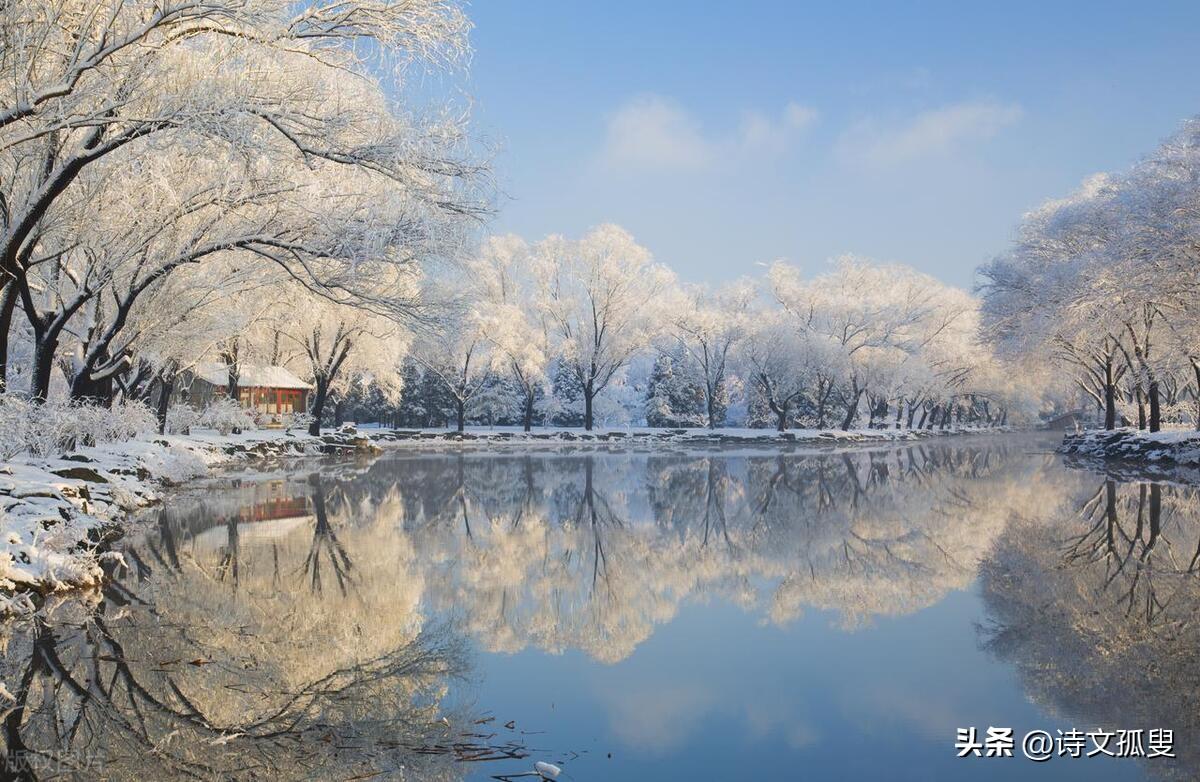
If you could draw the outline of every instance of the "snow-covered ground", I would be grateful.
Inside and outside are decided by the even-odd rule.
[[[0,464],[0,615],[34,608],[33,596],[98,585],[103,577],[103,559],[102,542],[117,532],[128,514],[159,501],[161,489],[206,475],[214,468],[229,466],[245,459],[311,455],[373,447],[394,448],[448,444],[467,445],[657,444],[662,445],[823,445],[878,444],[974,431],[966,429],[923,431],[887,430],[795,430],[784,433],[754,429],[598,429],[588,433],[577,429],[540,428],[528,434],[514,428],[473,428],[462,434],[447,429],[395,430],[366,427],[313,437],[279,430],[257,430],[229,436],[201,430],[187,436],[169,435],[84,448],[53,458],[20,457]]]
[[[31,595],[97,585],[102,577],[102,556],[96,552],[99,544],[133,511],[158,502],[162,488],[205,475],[213,468],[254,457],[317,454],[331,444],[325,440],[278,431],[263,430],[234,435],[201,432],[188,436],[163,436],[85,448],[51,459],[20,457],[0,464],[0,614],[32,608]]]
[[[1094,430],[1067,435],[1059,449],[1064,454],[1100,459],[1120,460],[1188,466],[1200,466],[1200,432],[1188,429],[1172,429],[1153,433],[1132,428],[1123,428],[1110,431]]]

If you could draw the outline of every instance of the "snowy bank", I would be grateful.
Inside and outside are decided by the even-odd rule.
[[[1167,430],[1153,433],[1131,428],[1110,430],[1096,430],[1067,435],[1057,451],[1084,460],[1135,462],[1143,466],[1176,467],[1200,467],[1200,432],[1189,430]]]
[[[724,446],[801,446],[878,444],[911,441],[949,435],[1005,432],[1007,428],[976,429],[967,427],[941,430],[876,429],[843,431],[839,430],[795,429],[780,433],[772,429],[726,428],[712,430],[704,428],[668,429],[640,427],[585,430],[574,428],[539,427],[528,433],[518,428],[496,427],[492,428],[469,428],[464,432],[442,429],[361,429],[364,434],[381,447],[448,444],[465,445],[530,445],[559,444]]]
[[[106,539],[119,532],[121,522],[134,511],[159,502],[161,489],[209,474],[209,470],[249,459],[327,454],[374,448],[366,439],[347,430],[315,437],[279,431],[262,430],[233,435],[200,432],[187,436],[161,436],[84,448],[52,458],[24,456],[0,464],[0,615],[33,608],[33,596],[98,585],[103,577],[101,547]]]

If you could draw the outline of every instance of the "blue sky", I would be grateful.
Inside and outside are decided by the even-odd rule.
[[[759,0],[722,4],[674,1],[476,0],[468,9],[476,25],[470,83],[475,129],[498,146],[496,169],[505,196],[492,229],[537,238],[553,232],[575,235],[600,222],[617,221],[688,281],[718,281],[760,271],[755,264],[784,257],[813,274],[842,252],[905,263],[958,285],[971,286],[976,265],[1004,249],[1022,213],[1046,199],[1066,194],[1090,173],[1127,167],[1200,109],[1200,3],[1008,2],[808,3]]]

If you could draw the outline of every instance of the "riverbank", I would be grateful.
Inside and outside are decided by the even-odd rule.
[[[1200,466],[1200,432],[1189,430],[1167,430],[1153,433],[1130,428],[1088,431],[1067,435],[1058,449],[1060,453],[1093,459],[1189,466]]]
[[[1131,428],[1112,430],[1094,430],[1066,435],[1057,450],[1065,456],[1069,466],[1098,470],[1120,480],[1152,480],[1177,481],[1192,484],[1200,482],[1200,432],[1189,430],[1170,430],[1153,433]]]
[[[473,428],[461,433],[449,430],[413,429],[363,429],[361,434],[383,447],[411,445],[471,445],[492,446],[503,445],[526,446],[549,445],[610,445],[633,446],[649,445],[708,446],[809,446],[875,444],[915,441],[941,436],[1006,432],[1007,428],[976,429],[972,428],[906,430],[902,429],[836,430],[798,429],[781,432],[769,429],[731,428],[715,429],[661,429],[640,427],[586,431],[578,429],[540,427],[528,433],[515,428]]]
[[[103,577],[103,543],[120,532],[122,524],[131,513],[160,502],[162,490],[209,474],[213,470],[248,460],[323,455],[374,449],[367,439],[349,430],[314,436],[274,430],[260,430],[238,434],[198,433],[187,436],[163,436],[83,448],[51,459],[22,457],[0,464],[0,615],[33,609],[36,596],[99,585]]]
[[[200,431],[187,436],[162,436],[84,448],[50,459],[23,457],[0,464],[0,615],[35,609],[38,598],[52,593],[96,587],[103,581],[105,558],[119,555],[104,553],[105,543],[122,532],[123,523],[132,513],[161,502],[163,490],[245,461],[421,447],[511,447],[524,448],[615,447],[817,447],[889,444],[978,432],[970,429],[926,430],[799,430],[780,433],[770,430],[736,429],[646,429],[596,430],[544,429],[528,433],[510,429],[473,429],[463,433],[445,430],[344,429],[316,436],[279,430],[261,430],[232,435]]]

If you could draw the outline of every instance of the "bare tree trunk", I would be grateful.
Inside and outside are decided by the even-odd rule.
[[[1195,425],[1195,430],[1200,431],[1200,364],[1193,362],[1193,369],[1196,381],[1195,402],[1196,402]]]
[[[70,397],[74,400],[85,401],[106,407],[111,407],[114,395],[112,374],[101,380],[92,379],[86,369],[73,379],[70,388]]]
[[[42,333],[35,338],[35,346],[33,360],[33,370],[30,389],[31,396],[35,401],[44,402],[49,398],[49,391],[55,355],[58,345],[59,329],[53,329]]]
[[[173,368],[166,368],[161,370],[158,379],[159,388],[156,404],[156,416],[158,420],[158,434],[166,434],[167,417],[176,374]]]
[[[310,412],[312,419],[309,426],[309,434],[313,436],[320,436],[320,425],[324,407],[327,400],[328,381],[318,377],[316,380],[316,389],[313,398],[313,403]]]
[[[9,337],[17,296],[16,285],[10,281],[0,291],[0,393],[4,392],[7,386],[7,377],[9,346]]]
[[[457,431],[460,433],[464,432],[465,428],[465,401],[459,398],[455,399]]]
[[[1111,430],[1115,429],[1116,417],[1115,390],[1115,384],[1113,374],[1113,365],[1111,356],[1106,359],[1105,366],[1105,430]],[[1200,379],[1200,369],[1197,370],[1198,381]]]
[[[863,393],[863,390],[856,390],[852,400],[848,405],[846,415],[842,422],[842,431],[848,431],[853,423],[856,416],[859,403]]]
[[[1151,379],[1148,386],[1149,406],[1149,432],[1158,432],[1161,428],[1161,414],[1160,391],[1157,379]]]
[[[530,432],[532,427],[534,408],[534,392],[526,389],[523,419],[523,428],[525,432]]]
[[[1139,385],[1135,390],[1135,395],[1138,412],[1138,426],[1139,430],[1146,430],[1146,411],[1142,391]]]
[[[240,347],[238,338],[234,337],[227,349],[222,352],[222,357],[227,367],[227,394],[230,399],[238,402],[240,391]]]
[[[595,393],[593,381],[589,380],[584,386],[585,406],[584,425],[586,431],[592,431],[594,423],[593,406],[593,402]]]

